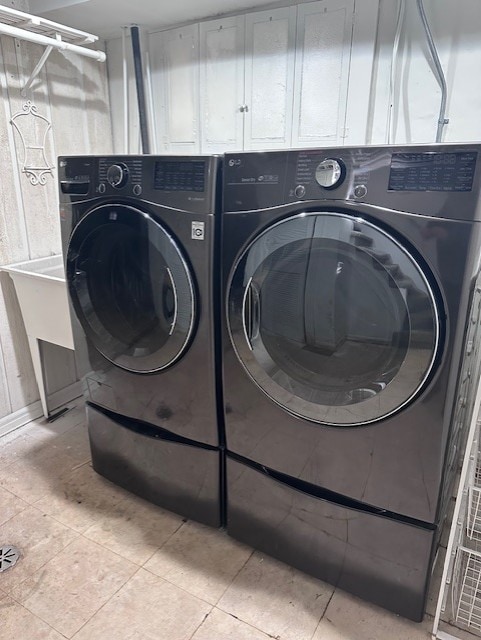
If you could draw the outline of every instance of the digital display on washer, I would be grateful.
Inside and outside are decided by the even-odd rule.
[[[389,180],[389,190],[398,191],[453,191],[464,192],[471,191],[473,183],[477,157],[477,152],[457,152],[449,153],[428,152],[424,153],[396,153],[392,155]]]
[[[154,189],[165,191],[180,191],[203,192],[205,188],[205,163],[202,161],[161,161],[155,161],[154,182]]]

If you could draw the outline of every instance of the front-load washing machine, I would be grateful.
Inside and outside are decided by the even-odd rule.
[[[63,248],[75,341],[77,362],[84,384],[93,466],[98,473],[144,498],[190,518],[216,526],[221,522],[221,494],[217,396],[215,364],[217,346],[214,323],[216,300],[214,270],[218,192],[219,159],[215,157],[164,157],[160,156],[60,157],[59,161],[60,203]]]
[[[457,392],[473,289],[481,254],[480,145],[433,145],[427,146],[339,148],[225,155],[222,237],[224,324],[223,329],[223,373],[227,459],[227,530],[232,536],[344,589],[417,621],[423,616],[426,592],[441,526],[452,487],[464,430],[451,427],[458,403],[463,403]]]

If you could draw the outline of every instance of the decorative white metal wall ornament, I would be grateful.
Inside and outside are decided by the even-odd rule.
[[[28,178],[32,185],[46,185],[47,175],[53,175],[54,164],[50,162],[47,157],[46,147],[48,140],[48,136],[51,130],[51,123],[46,116],[39,113],[37,106],[28,100],[23,106],[21,111],[12,116],[10,122],[18,133],[23,146],[24,155],[22,165],[22,171]],[[22,121],[21,119],[26,117],[35,118],[40,126],[40,130],[38,134],[39,140],[32,143],[25,136],[20,125]],[[38,128],[34,127],[34,131]]]

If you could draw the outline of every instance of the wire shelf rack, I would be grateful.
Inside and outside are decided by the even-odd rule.
[[[473,486],[469,486],[469,504],[466,522],[466,535],[469,540],[475,542],[479,542],[481,547],[481,487]]]
[[[467,476],[467,482],[462,493],[461,504],[457,522],[458,522],[457,533],[453,545],[455,552],[451,583],[451,620],[457,627],[466,629],[473,633],[480,634],[481,630],[481,480],[481,458],[479,450],[479,440],[480,420],[476,424],[476,435],[473,441]]]
[[[481,462],[480,458],[479,453],[478,454],[475,467],[473,481],[473,485],[478,488],[481,488]]]
[[[481,632],[481,552],[466,547],[460,546],[457,551],[453,585],[453,612],[456,623],[470,630]]]
[[[454,507],[454,511],[448,540],[441,584],[433,626],[433,638],[447,637],[439,629],[440,619],[481,637],[481,455],[480,451],[481,405],[481,277],[479,274],[474,288],[470,314],[466,327],[466,334],[463,358],[458,377],[455,406],[451,421],[451,435],[448,445],[448,453],[446,462],[447,476],[456,473],[460,458],[464,455]],[[449,485],[445,485],[445,493],[449,496]]]

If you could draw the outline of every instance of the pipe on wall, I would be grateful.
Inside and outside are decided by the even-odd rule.
[[[393,122],[394,100],[394,92],[396,72],[400,38],[404,22],[405,8],[405,0],[399,0],[398,14],[397,19],[395,37],[394,37],[390,71],[389,98],[388,117],[386,131],[386,140],[387,144],[392,144],[394,139]]]
[[[441,101],[437,125],[436,142],[442,142],[443,127],[448,124],[449,120],[445,117],[447,98],[447,87],[444,74],[426,15],[423,3],[423,0],[417,0],[417,5],[427,40],[430,52],[431,53],[441,89]]]
[[[128,67],[127,58],[126,35],[126,31],[127,27],[122,27],[122,67],[123,89],[123,122],[124,144],[124,153],[130,153],[130,135],[129,125],[130,121],[129,102],[129,86]]]
[[[130,28],[133,56],[137,96],[141,138],[142,148],[142,153],[146,154],[150,154],[150,140],[146,98],[145,91],[141,49],[140,44],[140,36],[139,27],[135,25]]]

